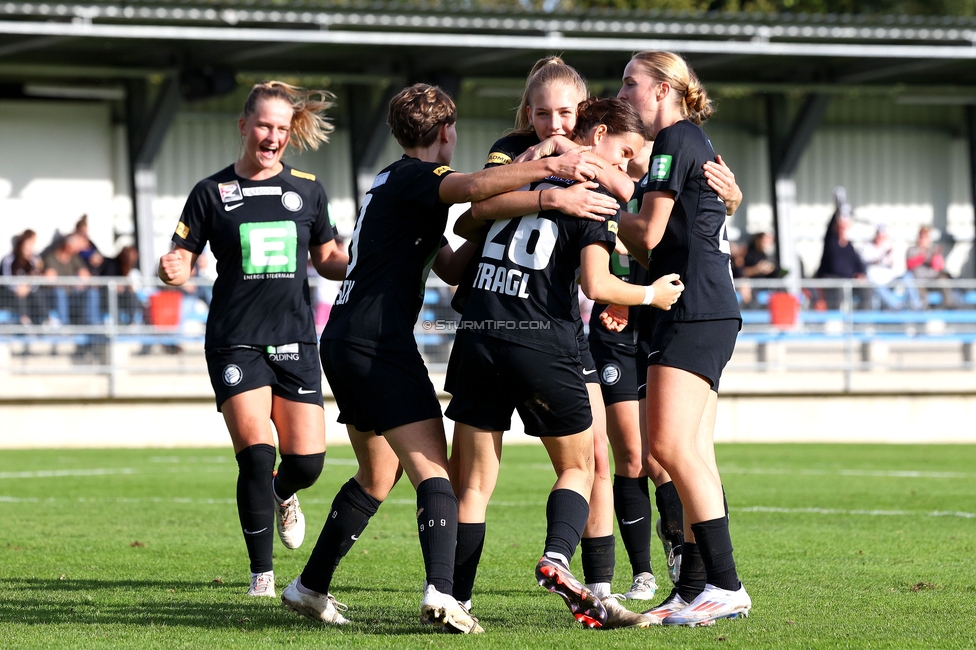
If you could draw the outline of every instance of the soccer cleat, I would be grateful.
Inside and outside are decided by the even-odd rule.
[[[452,596],[440,592],[432,585],[426,585],[424,596],[420,609],[421,613],[421,621],[426,624],[441,625],[447,632],[462,634],[476,634],[485,632],[476,619]]]
[[[686,607],[668,616],[661,622],[665,625],[676,625],[693,627],[713,624],[717,619],[747,617],[752,605],[751,599],[742,585],[737,591],[731,591],[719,588],[713,585],[707,584],[703,592],[691,603]]]
[[[680,611],[689,605],[683,600],[676,588],[671,591],[669,596],[659,605],[642,613],[649,619],[651,625],[661,625],[663,620],[672,614]]]
[[[663,533],[662,524],[662,520],[659,518],[656,523],[656,532],[663,546],[668,568],[668,576],[673,585],[677,585],[680,573],[680,569],[682,556],[681,547],[681,543],[670,539]]]
[[[274,575],[273,571],[259,573],[252,573],[250,585],[246,595],[254,597],[268,597],[272,598],[276,597]]]
[[[630,611],[623,606],[618,602],[617,597],[613,595],[602,600],[602,603],[607,613],[607,617],[602,629],[639,628],[649,627],[651,623],[650,619],[644,615]]]
[[[291,549],[298,549],[303,542],[305,534],[305,519],[296,495],[292,495],[288,500],[278,503],[276,498],[276,527],[279,537],[286,548]]]
[[[340,603],[330,594],[312,594],[304,593],[298,589],[300,578],[299,576],[283,590],[281,599],[283,606],[316,622],[334,625],[343,625],[349,622],[341,613],[348,609],[345,604]]]
[[[658,588],[655,577],[649,572],[643,572],[634,576],[632,584],[629,591],[623,594],[622,598],[626,600],[651,600],[655,595]]]
[[[560,563],[544,556],[539,562],[536,568],[536,576],[538,583],[549,591],[557,594],[563,598],[576,620],[590,628],[599,628],[605,626],[607,619],[607,610],[601,601],[587,588],[574,577],[567,568]]]

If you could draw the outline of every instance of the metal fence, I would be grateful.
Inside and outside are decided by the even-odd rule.
[[[752,372],[843,371],[849,383],[855,372],[968,370],[976,368],[976,281],[950,280],[923,283],[902,280],[882,289],[862,281],[805,280],[799,284],[772,280],[739,280],[737,286],[742,302],[743,326],[729,370]],[[108,378],[107,396],[117,395],[119,382],[140,375],[207,375],[202,343],[212,287],[208,281],[194,278],[192,283],[178,290],[155,283],[142,283],[124,278],[70,278],[0,277],[0,376],[100,375]],[[457,315],[450,307],[452,289],[432,277],[414,334],[432,372],[443,371],[450,354]],[[335,293],[334,284],[317,277],[312,279],[317,327],[323,328]]]

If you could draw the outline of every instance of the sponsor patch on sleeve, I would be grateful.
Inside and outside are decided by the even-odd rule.
[[[449,166],[443,165],[433,170],[433,173],[438,176],[441,176],[448,172],[453,171]]]
[[[512,158],[505,154],[501,152],[490,152],[487,158],[486,164],[491,164],[504,165],[512,163]]]
[[[300,171],[295,169],[291,169],[291,174],[296,177],[306,179],[312,181],[316,181],[316,175],[309,173]]]
[[[184,239],[188,237],[190,230],[186,224],[182,222],[178,222],[175,232],[176,235]]]
[[[654,156],[650,164],[648,175],[651,179],[660,181],[669,179],[671,171],[673,157],[671,155],[663,154],[662,155]]]
[[[618,222],[610,220],[606,222],[607,224],[608,231],[614,234],[618,234]]]

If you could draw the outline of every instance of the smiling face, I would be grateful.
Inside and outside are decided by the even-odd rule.
[[[288,144],[291,128],[293,112],[291,104],[285,100],[274,98],[257,100],[254,111],[249,117],[239,119],[239,127],[244,140],[244,151],[238,163],[237,169],[240,175],[258,180],[270,177],[282,171],[281,158]]]
[[[530,105],[526,107],[527,117],[537,136],[541,140],[555,135],[570,136],[576,124],[576,113],[578,104],[585,99],[573,84],[556,82],[546,87],[538,88],[532,93]]]
[[[606,125],[600,124],[593,128],[584,138],[582,144],[592,147],[591,151],[602,159],[626,174],[629,161],[633,159],[643,148],[645,140],[640,134],[632,132],[624,132],[613,134],[608,134]]]
[[[625,68],[622,85],[617,97],[627,102],[637,110],[644,124],[651,128],[657,121],[664,108],[664,103],[670,101],[670,92],[664,92],[663,84],[658,82],[645,72],[644,67],[637,61],[631,60]],[[651,136],[657,136],[654,131]]]

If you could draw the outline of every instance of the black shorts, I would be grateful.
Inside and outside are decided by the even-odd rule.
[[[441,408],[421,355],[417,349],[407,351],[381,350],[336,339],[323,339],[320,345],[322,366],[340,412],[338,418],[339,423],[351,425],[361,432],[373,431],[380,434],[398,426],[442,417]]]
[[[741,321],[737,319],[718,320],[681,322],[665,321],[658,324],[650,338],[647,360],[648,365],[662,365],[680,369],[697,374],[708,380],[713,391],[718,392],[720,377],[733,352]]]
[[[273,394],[295,402],[323,405],[321,382],[322,373],[315,345],[310,343],[294,343],[275,347],[243,346],[209,349],[205,354],[211,382],[215,394],[217,409],[229,398],[247,391],[270,385]]]
[[[577,340],[579,351],[581,367],[581,375],[585,383],[590,384],[600,384],[600,379],[597,370],[597,365],[591,353],[590,342],[584,337]]]
[[[638,400],[646,399],[648,357],[651,350],[650,341],[642,338],[639,335],[636,344],[636,350],[635,367],[636,371],[635,378],[637,389]]]
[[[486,431],[506,431],[510,429],[512,412],[518,412],[527,434],[536,437],[555,437],[579,433],[592,426],[592,416],[579,360],[550,354],[507,341],[469,331],[460,331],[457,335],[447,370],[447,383],[452,389],[453,397],[445,414],[452,420]]]
[[[636,401],[638,397],[638,384],[635,369],[638,364],[635,346],[621,343],[614,343],[597,338],[590,342],[590,349],[598,371],[595,375],[599,378],[605,406],[626,401]]]

